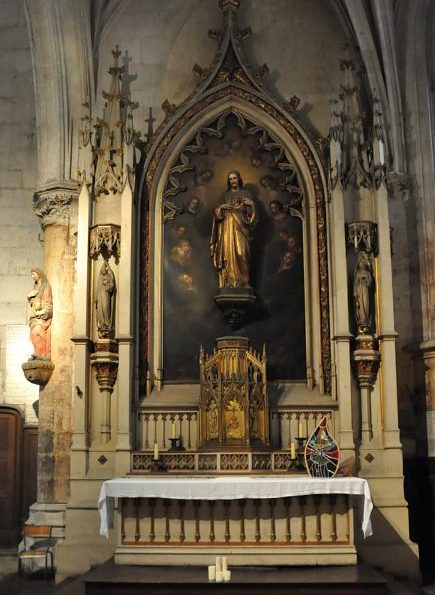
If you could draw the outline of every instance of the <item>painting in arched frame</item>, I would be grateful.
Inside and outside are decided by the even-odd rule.
[[[268,376],[270,380],[305,380],[306,374],[305,307],[304,298],[304,235],[303,216],[304,194],[302,181],[296,167],[284,152],[282,146],[275,142],[264,129],[247,120],[237,112],[224,114],[215,122],[200,131],[182,151],[189,159],[189,165],[181,155],[176,167],[178,176],[170,176],[165,191],[163,313],[163,365],[165,382],[198,383],[198,354],[200,344],[210,351],[219,336],[236,334],[248,337],[254,348],[259,349],[265,344],[268,357]],[[225,323],[221,312],[214,300],[217,290],[217,277],[210,258],[209,244],[214,212],[227,188],[228,171],[236,169],[240,172],[245,187],[251,194],[259,211],[259,222],[253,234],[251,249],[251,283],[257,299],[243,326],[235,332]]]

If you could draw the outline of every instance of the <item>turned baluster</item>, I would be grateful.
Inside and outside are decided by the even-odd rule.
[[[169,513],[169,509],[170,501],[167,499],[164,500],[165,518],[165,542],[168,542],[170,539],[170,526]]]
[[[230,536],[229,515],[229,508],[231,503],[229,500],[225,500],[224,503],[224,511],[225,531],[225,541],[228,542],[230,541]]]
[[[122,542],[124,542],[126,537],[125,530],[125,499],[120,497],[119,502],[120,500],[121,520],[121,538]]]
[[[209,507],[210,511],[209,516],[209,536],[210,542],[214,542],[215,538],[214,523],[214,512],[215,502],[216,501],[213,500],[209,501]]]
[[[150,497],[149,501],[150,509],[150,531],[149,538],[150,542],[154,542],[155,538],[155,519],[154,515],[155,503],[155,499]]]
[[[271,498],[270,503],[270,539],[272,543],[276,540],[275,521],[275,508],[276,500]]]
[[[317,542],[320,542],[322,538],[321,529],[321,514],[320,510],[321,500],[321,495],[315,495],[314,498],[316,514],[316,538]]]
[[[261,540],[260,526],[260,522],[259,511],[261,502],[259,499],[255,499],[257,500],[254,500],[255,512],[255,541],[258,542]]]
[[[179,503],[180,517],[180,536],[179,538],[181,543],[183,543],[185,539],[185,530],[184,511],[185,501],[180,499]]]
[[[300,496],[299,499],[300,504],[301,522],[301,529],[300,538],[302,542],[306,542],[306,528],[305,507],[305,496]]]
[[[149,447],[149,416],[148,414],[144,414],[145,416],[145,449],[148,449]]]
[[[135,542],[138,542],[140,539],[140,519],[139,514],[140,502],[140,498],[136,498],[134,499],[135,511]]]
[[[291,498],[285,498],[286,518],[286,532],[285,537],[287,542],[291,542],[291,530],[290,513],[291,505],[292,503]]]
[[[246,537],[245,532],[245,524],[244,511],[246,502],[247,501],[243,499],[239,501],[240,511],[240,542],[244,542]]]
[[[330,495],[331,509],[330,513],[331,519],[331,541],[335,542],[337,539],[336,513],[335,505],[336,503],[336,496],[337,495],[334,494]]]
[[[199,511],[200,501],[198,500],[194,500],[193,502],[195,514],[195,542],[199,542],[200,540],[200,530],[199,515]]]

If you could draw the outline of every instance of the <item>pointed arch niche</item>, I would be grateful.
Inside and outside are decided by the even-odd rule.
[[[194,294],[210,284],[217,286],[216,275],[211,265],[208,247],[212,213],[226,188],[226,170],[240,169],[247,188],[251,190],[260,208],[260,216],[269,223],[269,241],[253,243],[253,255],[261,253],[263,279],[267,268],[277,274],[282,262],[274,260],[271,247],[276,241],[276,233],[288,223],[301,241],[300,266],[302,287],[292,295],[303,304],[294,304],[294,319],[290,310],[285,325],[276,320],[272,332],[279,335],[274,344],[280,341],[285,347],[287,338],[297,336],[298,365],[292,367],[292,352],[284,353],[289,365],[278,366],[269,380],[284,381],[285,390],[302,396],[314,389],[321,394],[331,393],[331,361],[329,319],[329,292],[325,198],[326,190],[320,159],[306,134],[278,103],[233,82],[218,86],[168,117],[154,143],[145,165],[140,224],[141,249],[139,294],[140,298],[139,341],[140,397],[152,393],[157,397],[160,390],[179,392],[181,385],[193,385],[199,382],[199,369],[195,379],[194,371],[201,342],[210,343],[217,336],[202,336],[189,326],[196,318],[203,328],[213,329],[214,320],[222,320],[218,336],[226,334],[251,335],[254,348],[260,349],[264,342],[273,367],[277,355],[269,350],[270,337],[258,321],[264,316],[260,299],[252,323],[234,333],[224,326],[221,312],[208,294],[208,311],[194,310]],[[203,241],[197,243],[187,235],[190,253],[186,258],[197,257],[203,262],[201,271],[207,278],[185,280],[193,283],[186,303],[181,300],[178,309],[170,287],[180,283],[183,269],[174,251],[189,226],[196,225]],[[288,221],[276,224],[269,203],[275,198],[288,209]],[[199,197],[200,209],[193,217],[189,210],[189,201],[194,196]],[[179,353],[190,361],[188,370],[174,364]],[[267,188],[267,166],[276,173],[274,187]],[[191,344],[197,335],[202,337],[195,346]],[[268,166],[261,165],[263,155]],[[194,193],[190,181],[194,180]]]

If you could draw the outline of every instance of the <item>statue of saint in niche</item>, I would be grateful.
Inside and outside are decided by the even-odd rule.
[[[26,296],[31,308],[29,321],[30,333],[30,339],[34,348],[33,359],[50,359],[51,353],[51,325],[53,312],[52,291],[45,274],[40,268],[34,268],[31,272],[34,283],[34,289]]]
[[[359,257],[355,270],[354,277],[353,289],[355,312],[355,316],[358,327],[358,332],[361,333],[368,332],[371,321],[370,304],[370,288],[373,282],[371,258],[363,251]]]
[[[112,336],[114,327],[113,320],[113,300],[116,288],[115,276],[108,263],[104,261],[100,269],[97,284],[96,300],[97,328],[99,339],[108,338]]]
[[[215,209],[210,244],[210,250],[213,265],[217,271],[219,288],[250,287],[250,263],[251,233],[258,223],[258,211],[250,192],[243,188],[243,182],[239,172],[232,169],[228,174],[227,182],[228,188],[223,197],[223,202]]]

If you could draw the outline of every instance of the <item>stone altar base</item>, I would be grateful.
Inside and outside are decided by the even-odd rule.
[[[344,495],[310,496],[264,500],[220,500],[216,501],[198,500],[193,501],[145,498],[118,498],[115,563],[122,565],[184,565],[213,564],[217,555],[228,556],[233,564],[267,566],[279,564],[316,566],[321,565],[355,565],[358,560],[354,543],[353,510],[350,496]]]

